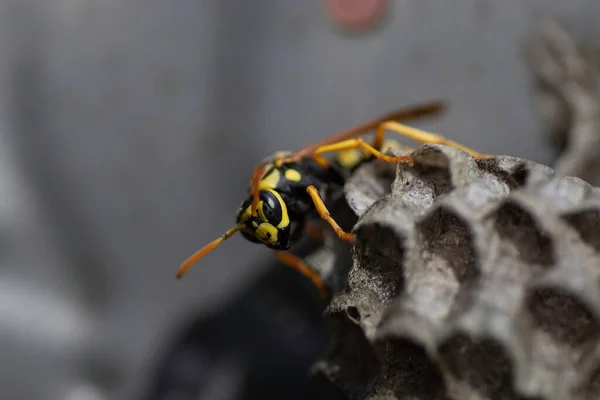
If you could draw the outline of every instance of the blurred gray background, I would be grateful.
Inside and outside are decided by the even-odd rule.
[[[0,268],[0,399],[130,399],[141,391],[161,347],[190,314],[210,313],[259,273],[256,266],[271,253],[236,236],[177,281],[174,274],[181,261],[200,246],[217,237],[234,222],[236,209],[245,195],[250,171],[261,158],[277,150],[293,149],[398,107],[440,98],[450,101],[450,111],[439,120],[418,124],[483,152],[525,157],[541,163],[551,163],[555,156],[545,138],[532,98],[532,81],[521,50],[542,15],[553,16],[577,35],[597,36],[600,2],[593,0],[549,1],[491,0],[398,0],[391,3],[379,28],[349,35],[334,24],[319,1],[88,0],[3,0],[0,4]]]

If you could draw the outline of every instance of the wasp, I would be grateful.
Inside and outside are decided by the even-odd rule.
[[[178,279],[194,264],[226,240],[238,232],[250,242],[262,244],[274,251],[280,261],[297,270],[310,279],[318,289],[322,297],[327,298],[326,289],[317,272],[306,265],[299,257],[287,252],[305,234],[311,220],[318,217],[327,222],[340,239],[349,242],[355,242],[355,235],[343,230],[329,212],[327,203],[343,190],[344,183],[357,167],[372,160],[379,159],[391,163],[405,163],[412,166],[413,161],[410,155],[392,156],[382,153],[386,132],[390,131],[421,143],[436,143],[458,148],[477,158],[490,157],[474,151],[444,137],[403,124],[408,121],[440,114],[445,108],[445,102],[436,101],[398,110],[374,119],[292,152],[278,152],[264,159],[253,172],[250,180],[248,198],[244,200],[238,210],[236,224],[221,236],[200,249],[183,262],[177,273]],[[369,143],[360,137],[375,130],[374,140]],[[337,153],[338,157],[331,161],[325,157],[325,153]]]

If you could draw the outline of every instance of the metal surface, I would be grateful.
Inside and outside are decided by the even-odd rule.
[[[0,4],[0,116],[2,144],[11,142],[11,159],[3,157],[2,182],[13,179],[25,192],[3,183],[2,192],[14,207],[3,211],[1,246],[9,258],[4,259],[2,283],[15,292],[10,308],[13,315],[26,316],[37,336],[17,335],[5,340],[12,323],[0,320],[0,344],[15,367],[0,387],[0,398],[57,399],[69,386],[74,399],[101,389],[112,399],[128,399],[140,392],[162,346],[185,318],[213,310],[259,271],[248,263],[270,255],[266,250],[236,238],[212,254],[178,283],[173,277],[179,262],[198,246],[216,237],[233,222],[235,211],[245,193],[250,168],[271,151],[297,147],[401,105],[445,97],[452,105],[448,116],[426,126],[481,151],[524,157],[547,164],[552,158],[534,111],[527,67],[520,57],[521,46],[539,12],[546,12],[590,35],[596,34],[600,3],[592,0],[554,1],[456,0],[399,1],[391,4],[383,25],[366,35],[345,35],[331,25],[320,4],[309,2],[245,2],[134,0],[80,0],[30,1],[6,0]],[[49,312],[41,303],[64,316],[75,315],[82,337],[60,339],[78,346],[68,350],[50,340]],[[57,295],[58,307],[40,297],[37,304],[19,302],[33,294],[44,296],[38,285]],[[18,383],[14,376],[28,376],[29,386]]]

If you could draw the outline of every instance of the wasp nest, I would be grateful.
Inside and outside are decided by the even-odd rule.
[[[525,160],[504,156],[478,160],[461,151],[441,145],[425,145],[413,152],[414,166],[399,165],[391,180],[379,162],[363,166],[346,185],[346,198],[359,219],[353,230],[358,238],[346,284],[333,297],[326,311],[333,342],[327,356],[315,365],[314,372],[336,384],[351,399],[408,399],[412,400],[467,399],[600,399],[600,238],[600,191],[578,178],[557,176],[550,168]],[[308,262],[325,269],[322,254]]]

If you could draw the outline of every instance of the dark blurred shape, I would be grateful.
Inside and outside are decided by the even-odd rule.
[[[579,177],[594,185],[600,185],[600,96],[600,41],[596,40],[579,43],[564,28],[554,21],[548,20],[541,24],[537,37],[529,43],[527,55],[529,63],[537,81],[537,105],[552,143],[561,153],[554,166],[558,173]]]
[[[310,367],[324,352],[327,340],[322,317],[324,306],[311,282],[286,266],[277,264],[256,281],[247,291],[239,295],[223,309],[208,318],[194,319],[181,329],[180,335],[173,339],[153,377],[149,381],[151,385],[143,399],[245,399],[271,398],[292,399],[331,399],[344,398],[336,388],[324,380],[310,377]]]

